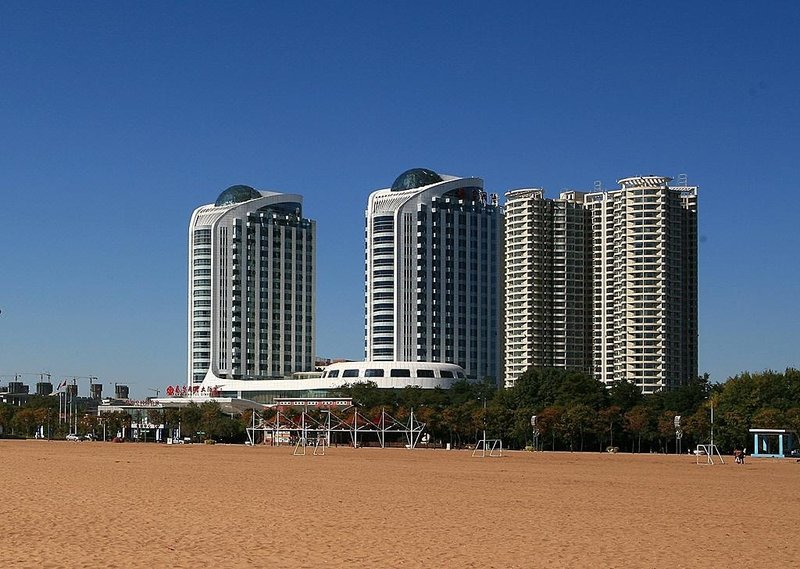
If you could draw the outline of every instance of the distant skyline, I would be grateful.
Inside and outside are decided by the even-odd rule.
[[[522,187],[543,187],[550,198],[563,188],[592,189],[595,179],[611,189],[619,178],[643,174],[686,175],[699,189],[699,371],[720,382],[740,372],[800,366],[798,343],[800,265],[795,155],[800,144],[800,46],[796,40],[800,6],[793,2],[556,3],[540,6],[511,1],[498,7],[476,2],[230,4],[141,2],[60,4],[0,1],[0,226],[0,386],[20,373],[31,386],[43,370],[57,383],[66,376],[97,376],[109,394],[115,382],[128,384],[135,398],[185,381],[187,228],[191,212],[234,184],[304,195],[304,215],[318,222],[317,354],[326,357],[364,357],[364,213],[368,196],[409,168],[424,167],[445,174],[482,177],[488,194]]]

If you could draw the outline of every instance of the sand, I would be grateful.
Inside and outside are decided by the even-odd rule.
[[[501,458],[472,458],[468,451],[330,448],[324,456],[293,456],[291,447],[261,447],[0,440],[0,564],[4,567],[146,568],[249,567],[665,567],[800,567],[800,465],[793,460],[751,459],[744,465],[698,466],[690,456],[508,452]]]

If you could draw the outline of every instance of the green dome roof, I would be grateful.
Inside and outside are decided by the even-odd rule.
[[[396,178],[391,187],[391,191],[400,191],[418,188],[444,181],[436,172],[431,170],[422,168],[415,168],[406,171]]]
[[[253,188],[245,185],[235,185],[228,188],[220,194],[215,203],[216,207],[240,203],[261,197],[262,197],[260,193]]]

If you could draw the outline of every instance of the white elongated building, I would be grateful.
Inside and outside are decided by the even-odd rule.
[[[227,382],[253,382],[253,392],[264,388],[263,380],[288,377],[296,372],[314,369],[315,339],[315,243],[316,223],[302,216],[302,197],[298,195],[256,190],[248,186],[236,185],[222,191],[215,203],[198,207],[192,214],[189,229],[188,386],[224,390]]]
[[[365,351],[367,361],[424,361],[453,363],[463,367],[470,379],[499,378],[501,374],[501,339],[499,331],[502,293],[502,215],[495,196],[488,201],[481,178],[449,176],[418,168],[406,171],[397,178],[391,187],[373,192],[369,198],[366,214],[365,251]]]
[[[364,361],[366,362],[340,362],[331,364],[325,368],[319,381],[323,382],[327,385],[340,385],[369,382],[375,383],[378,388],[400,389],[411,386],[427,389],[441,388],[447,389],[455,382],[466,378],[465,372],[461,367],[454,364],[429,362]]]

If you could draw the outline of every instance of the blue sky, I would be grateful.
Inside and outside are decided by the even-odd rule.
[[[611,188],[619,178],[640,174],[686,175],[700,187],[700,370],[719,382],[742,371],[800,366],[798,342],[800,262],[796,197],[800,140],[800,4],[793,2],[508,2],[496,7],[486,2],[289,2],[0,2],[0,385],[19,372],[29,384],[44,370],[55,378],[94,375],[107,384],[127,381],[136,397],[186,380],[186,229],[192,211],[235,183],[304,195],[306,215],[318,221],[317,353],[329,357],[363,358],[363,214],[367,196],[413,166],[449,174],[482,177],[488,191],[500,194],[519,186],[543,186],[552,197],[562,188],[590,189],[596,179]]]

